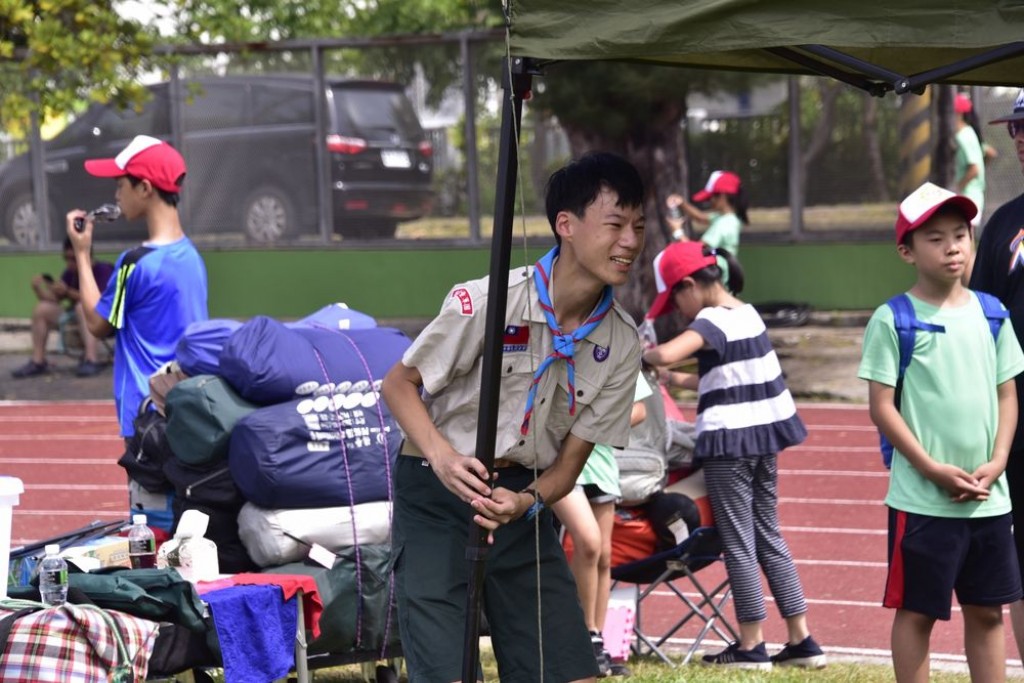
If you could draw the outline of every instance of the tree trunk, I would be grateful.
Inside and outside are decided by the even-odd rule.
[[[831,132],[834,128],[836,105],[840,90],[840,84],[824,79],[818,79],[817,83],[821,104],[821,114],[811,135],[807,148],[804,152],[802,160],[804,171],[801,177],[802,181],[801,193],[803,197],[807,198],[807,179],[812,175],[812,167],[817,159],[828,147],[831,137]]]
[[[685,106],[678,102],[668,103],[646,121],[634,128],[621,138],[607,138],[594,131],[563,124],[574,158],[592,149],[618,153],[635,165],[644,181],[645,191],[644,213],[646,218],[645,245],[638,263],[634,264],[630,281],[616,290],[616,298],[637,321],[641,319],[655,296],[656,289],[652,265],[654,258],[670,241],[670,229],[664,219],[665,199],[672,192],[686,192],[687,184],[685,141],[680,123],[685,115]]]
[[[932,170],[932,182],[942,187],[953,187],[956,145],[955,138],[955,124],[953,108],[954,86],[940,85],[933,86],[935,95],[933,100],[934,106],[936,126],[934,162]]]
[[[871,173],[871,180],[870,195],[873,200],[883,202],[889,200],[878,128],[878,99],[864,92],[864,146],[868,156],[868,162]]]

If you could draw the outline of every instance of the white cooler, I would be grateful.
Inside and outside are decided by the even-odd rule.
[[[20,494],[24,493],[24,486],[22,481],[16,477],[0,476],[0,600],[7,597],[8,574],[9,570],[13,508],[18,505]]]

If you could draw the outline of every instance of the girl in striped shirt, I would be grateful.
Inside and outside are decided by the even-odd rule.
[[[679,336],[644,352],[644,363],[659,368],[659,378],[670,385],[698,391],[695,463],[702,467],[733,593],[741,639],[718,654],[704,656],[704,664],[770,670],[773,664],[819,668],[825,666],[825,655],[808,631],[804,593],[789,550],[780,532],[777,510],[777,453],[806,439],[806,430],[798,415],[762,319],[754,308],[735,297],[743,288],[743,271],[731,253],[694,241],[669,244],[653,261],[658,294],[647,316],[651,320],[676,308],[689,325]],[[761,628],[767,614],[760,575],[762,569],[788,630],[788,643],[776,654],[769,657]],[[669,371],[690,356],[697,359],[697,374]],[[719,256],[728,263],[730,292],[723,283]]]

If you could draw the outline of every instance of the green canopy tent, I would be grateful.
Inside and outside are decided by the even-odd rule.
[[[610,0],[506,0],[510,57],[503,77],[505,92],[500,139],[476,456],[492,470],[496,434],[500,368],[518,162],[517,145],[523,102],[530,90],[532,78],[554,63],[567,60],[622,60],[689,67],[828,76],[875,94],[919,92],[932,82],[972,85],[1024,85],[1024,4],[1007,0],[742,0],[646,0],[640,4]],[[473,567],[467,597],[463,682],[475,681],[483,568],[487,550],[486,533],[473,526],[466,555]]]

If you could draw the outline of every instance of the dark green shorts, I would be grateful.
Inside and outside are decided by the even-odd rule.
[[[397,463],[393,547],[401,640],[411,682],[449,683],[461,679],[466,601],[470,565],[465,556],[472,509],[443,487],[423,458],[399,456]],[[533,520],[520,519],[499,529],[487,558],[484,585],[484,606],[502,683],[557,683],[597,676],[597,665],[572,576],[554,530],[550,509],[542,511],[537,526]],[[514,467],[499,470],[501,486],[519,491],[534,479],[532,470]],[[540,594],[538,606],[536,539],[539,531]],[[538,638],[538,608],[543,631]],[[539,649],[543,640],[543,658]]]

